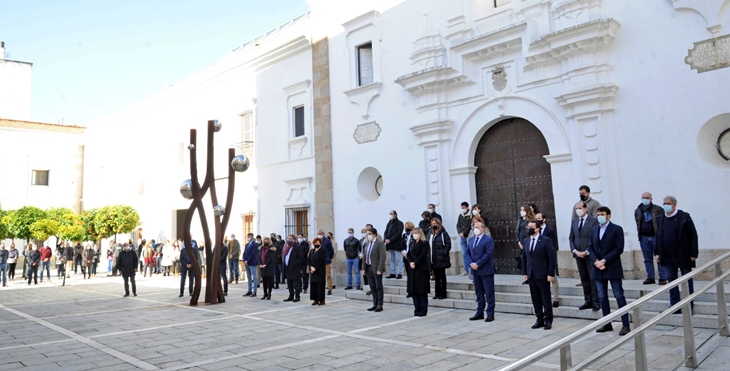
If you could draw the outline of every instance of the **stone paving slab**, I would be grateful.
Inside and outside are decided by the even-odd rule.
[[[118,277],[99,277],[85,281],[73,275],[62,288],[58,279],[35,286],[16,281],[0,293],[0,370],[85,370],[102,368],[106,370],[158,369],[241,370],[487,370],[496,369],[555,342],[588,324],[587,319],[557,318],[551,331],[530,329],[535,316],[497,313],[496,322],[468,321],[472,311],[430,307],[428,317],[413,317],[412,305],[387,304],[383,313],[366,312],[371,303],[346,299],[341,289],[326,297],[326,306],[311,306],[306,293],[299,304],[283,302],[287,295],[286,290],[274,290],[272,301],[243,297],[247,284],[230,285],[227,302],[219,305],[187,306],[189,297],[178,298],[178,281],[169,277],[139,277],[137,297],[123,298],[122,280]],[[682,328],[656,326],[646,333],[647,357],[651,370],[675,369],[683,359]],[[633,341],[593,364],[592,369],[626,371],[634,368]],[[619,337],[617,328],[613,333],[588,335],[572,346],[574,363]],[[705,360],[700,370],[726,369],[730,343],[723,344]],[[555,352],[528,370],[558,370],[559,355]],[[701,344],[713,336],[714,331],[697,329],[696,344]]]

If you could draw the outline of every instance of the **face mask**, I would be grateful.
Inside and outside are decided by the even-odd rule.
[[[307,241],[307,238],[305,237],[301,239],[304,241]]]
[[[35,245],[32,249],[35,251],[36,249],[37,251],[37,247]]]
[[[367,237],[368,241],[372,241],[374,238],[374,236],[372,235],[367,235]]]
[[[528,235],[532,236],[533,235],[535,234],[536,229],[531,227],[528,230]]]
[[[523,218],[524,217],[527,215],[527,212],[523,210],[521,212],[520,210],[520,214]]]
[[[325,237],[322,235],[318,235],[318,238],[322,239]]]
[[[294,243],[294,241],[290,240],[287,241],[288,245],[293,245]]]
[[[321,245],[314,245],[315,249],[317,249],[321,247]]]
[[[435,230],[437,230],[438,229],[437,225],[432,225],[432,229]]]
[[[405,231],[407,233],[409,233],[413,230],[410,228],[406,228]]]
[[[394,215],[390,215],[389,213],[389,219],[392,220],[394,219]]]
[[[663,210],[664,208],[665,213],[667,213],[667,214],[672,212],[672,205],[663,205]]]
[[[125,251],[129,251],[130,250],[130,246],[125,246],[124,249]]]
[[[543,222],[543,220],[536,220],[536,224],[539,229],[542,226]]]
[[[466,209],[462,208],[462,212],[463,214],[467,214],[468,213],[468,209]]]
[[[646,206],[650,205],[651,201],[650,200],[646,198],[642,198],[642,200],[641,201],[644,206]]]
[[[299,238],[296,240],[300,243],[301,243],[305,240],[303,238]]]
[[[355,235],[352,233],[348,233],[348,237],[351,238]]]
[[[472,215],[476,216],[479,215],[479,211],[475,209],[475,210],[472,211]]]
[[[584,210],[582,209],[577,209],[576,210],[575,209],[577,216],[582,217],[584,214]]]
[[[246,239],[250,242],[252,241],[252,238],[251,239],[250,237]]]
[[[597,219],[599,223],[599,224],[603,225],[606,224],[607,220],[606,216],[600,215],[596,217],[598,218]]]
[[[367,238],[367,233],[362,233],[362,237],[365,238]]]
[[[482,233],[482,230],[478,229],[474,229],[474,232],[475,236],[479,236],[482,235],[483,231]]]
[[[586,201],[588,198],[588,196],[584,195],[581,194],[580,197],[581,201]]]
[[[420,235],[418,234],[412,234],[412,237],[415,239],[419,239]]]
[[[435,210],[431,208],[429,208],[428,210],[432,215],[435,211]]]

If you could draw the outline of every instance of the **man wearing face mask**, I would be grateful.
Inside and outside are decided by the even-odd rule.
[[[306,294],[309,287],[309,277],[307,273],[307,259],[309,252],[311,248],[310,244],[307,240],[307,236],[301,233],[297,237],[297,246],[301,253],[302,258],[300,266],[300,277],[302,292]]]
[[[467,276],[469,272],[468,264],[466,258],[466,254],[468,247],[468,237],[471,230],[472,218],[472,214],[470,211],[468,202],[461,202],[461,212],[458,217],[456,228],[459,235],[460,241],[460,245],[462,254],[463,262],[463,269],[462,276]]]
[[[356,282],[357,290],[361,290],[361,280],[360,276],[356,270],[358,270],[359,262],[359,255],[361,243],[358,239],[354,237],[354,228],[348,228],[348,236],[343,243],[346,259],[347,283],[345,290],[349,290],[353,289],[353,272],[356,277]]]
[[[298,245],[296,245],[296,237],[290,234],[287,238],[287,242],[283,247],[282,256],[286,277],[289,294],[288,298],[283,301],[287,302],[300,302],[301,282],[301,266],[304,258]]]
[[[401,252],[403,248],[401,238],[404,228],[403,222],[398,219],[397,213],[395,210],[391,210],[389,214],[389,220],[385,228],[384,239],[386,249],[389,253],[390,259],[390,275],[385,278],[393,278],[402,279],[403,267]]]
[[[556,269],[554,275],[551,285],[552,290],[553,298],[552,306],[555,308],[559,307],[559,294],[558,273],[557,252],[559,248],[558,245],[558,241],[557,232],[551,227],[547,225],[547,220],[543,213],[536,213],[536,217],[537,227],[539,230],[541,236],[544,236],[550,239],[555,250],[556,251],[555,258],[556,259],[554,265]]]
[[[494,273],[495,273],[494,262],[492,256],[494,249],[494,240],[489,236],[485,235],[485,226],[480,222],[474,222],[474,236],[469,239],[468,246],[464,259],[466,264],[472,270],[473,281],[477,298],[477,313],[469,319],[473,321],[484,319],[484,313],[486,308],[486,322],[494,322],[495,302]]]
[[[555,265],[556,259],[556,253],[551,239],[541,233],[537,221],[529,221],[527,224],[527,237],[523,240],[522,261],[522,270],[523,278],[529,282],[531,299],[537,319],[535,323],[531,328],[536,329],[543,327],[546,331],[552,329],[553,315],[552,307],[550,304],[550,284],[555,278],[554,273],[556,269]]]
[[[38,268],[40,264],[41,257],[40,253],[35,245],[29,244],[31,248],[28,252],[27,256],[28,262],[28,270],[27,274],[28,284],[29,286],[31,283],[31,279],[34,279],[34,284],[37,285],[38,283]]]
[[[321,241],[321,248],[324,249],[325,257],[325,271],[326,281],[327,295],[331,295],[333,286],[333,280],[331,272],[331,266],[335,251],[332,243],[330,239],[326,237],[323,229],[318,230],[318,237]]]
[[[124,281],[124,285],[125,293],[124,297],[128,297],[130,292],[129,287],[129,281],[131,281],[133,295],[137,297],[136,290],[135,272],[138,266],[138,258],[135,252],[130,245],[125,244],[122,250],[117,257],[115,268],[120,271]],[[117,244],[117,249],[120,249]]]
[[[436,213],[436,206],[433,204],[428,204],[428,205],[427,209],[430,214],[430,219],[438,218],[438,219],[443,221],[443,220],[440,214]]]
[[[584,303],[577,309],[582,310],[592,308],[593,311],[598,311],[600,307],[597,290],[594,281],[591,277],[592,261],[588,254],[587,247],[589,241],[591,229],[598,224],[597,219],[587,214],[587,207],[584,202],[578,202],[575,206],[576,212],[579,218],[572,221],[569,238],[570,248],[577,265],[584,294]]]
[[[258,280],[257,275],[257,270],[259,263],[259,253],[258,255],[259,245],[254,238],[252,233],[249,233],[247,237],[248,242],[245,246],[243,260],[245,265],[248,287],[248,291],[243,296],[247,296],[256,297],[257,295]]]
[[[644,192],[641,197],[641,202],[637,207],[634,214],[637,227],[637,233],[644,261],[647,277],[642,284],[655,284],[654,252],[656,249],[656,238],[658,226],[658,220],[663,217],[664,211],[661,206],[652,203],[652,195],[648,192]],[[659,286],[667,284],[666,275],[662,266],[658,265]]]
[[[373,299],[373,306],[367,310],[372,311],[379,312],[383,311],[383,300],[384,296],[383,287],[383,275],[385,267],[386,253],[385,245],[382,240],[377,239],[377,230],[371,227],[367,232],[367,241],[362,256],[359,258],[364,259],[363,274],[367,274]]]
[[[677,199],[672,196],[666,196],[663,201],[664,217],[660,218],[658,223],[657,246],[655,252],[655,258],[664,268],[669,283],[678,278],[678,269],[682,275],[689,274],[696,265],[696,260],[698,256],[698,235],[694,224],[689,214],[677,208]],[[670,304],[673,305],[680,301],[679,287],[675,286],[670,291]],[[691,278],[688,283],[690,295],[694,292],[693,281]],[[681,313],[681,309],[676,312]]]
[[[367,233],[368,227],[364,227],[366,228],[361,229],[360,247],[358,251],[358,258],[359,262],[358,267],[358,272],[360,272],[363,279],[363,284],[369,286],[367,276],[364,272],[363,265],[363,261],[362,257],[364,253],[367,242]],[[372,291],[368,290],[365,295],[370,295]]]
[[[588,211],[588,215],[595,217],[597,216],[597,211],[601,204],[596,200],[591,197],[591,191],[589,186],[585,185],[581,185],[579,188],[579,195],[582,202],[586,203]],[[572,212],[572,218],[573,220],[578,218],[574,208]]]
[[[623,307],[627,304],[622,286],[623,272],[621,261],[621,255],[624,249],[624,235],[622,227],[610,222],[611,216],[611,210],[607,207],[598,207],[598,214],[597,219],[599,224],[591,229],[588,247],[588,254],[593,261],[592,276],[595,281],[603,316],[610,314],[610,307],[607,290],[609,282],[619,308]],[[621,316],[623,326],[619,333],[620,337],[631,331],[627,313]],[[614,330],[610,322],[595,331],[600,333]]]
[[[228,257],[229,278],[228,283],[232,283],[234,279],[237,285],[240,277],[239,266],[239,259],[241,256],[241,249],[240,242],[235,238],[235,234],[231,234],[230,239],[228,243],[228,248],[229,252]]]

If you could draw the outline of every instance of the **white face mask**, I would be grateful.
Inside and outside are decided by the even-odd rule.
[[[304,241],[304,239],[303,238],[299,238],[296,240],[300,243]]]
[[[584,215],[584,211],[581,207],[581,209],[576,209],[576,212],[577,216],[582,217]]]
[[[415,240],[419,239],[420,235],[418,234],[412,234],[413,239],[417,239]]]
[[[473,210],[472,213],[472,215],[476,216],[479,215],[479,211],[477,210]]]
[[[527,215],[526,211],[522,210],[521,212],[520,210],[520,214],[523,218],[524,217]]]
[[[318,234],[318,238],[323,239],[324,237],[324,236],[320,234],[319,236]]]
[[[355,235],[352,233],[348,233],[348,237],[351,238]]]
[[[462,214],[466,214],[464,215],[468,214],[468,209],[462,208]]]
[[[435,211],[435,210],[431,208],[429,208],[428,210],[432,215]]]
[[[482,230],[478,229],[474,229],[474,232],[475,236],[479,236],[482,235],[483,231],[482,233]]]
[[[365,238],[367,238],[367,233],[362,233],[362,237]]]
[[[374,239],[374,235],[372,235],[368,234],[367,237],[368,241],[372,241]]]

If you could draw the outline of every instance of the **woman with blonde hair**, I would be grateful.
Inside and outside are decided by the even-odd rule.
[[[413,272],[408,263],[407,254],[412,236],[413,231],[416,229],[414,224],[409,221],[404,224],[404,231],[401,240],[402,248],[401,252],[406,275],[407,283],[407,293],[406,297],[408,298],[412,297],[412,287],[413,283],[412,278]]]
[[[450,257],[451,245],[451,238],[442,225],[442,221],[438,218],[431,218],[431,231],[428,237],[428,241],[430,246],[432,266],[435,284],[435,293],[434,300],[447,299],[447,286],[446,269],[451,267]]]
[[[421,228],[417,228],[411,232],[408,243],[407,260],[409,285],[411,286],[410,291],[414,305],[414,316],[422,317],[427,315],[428,307],[428,296],[430,293],[430,276],[429,245]]]

